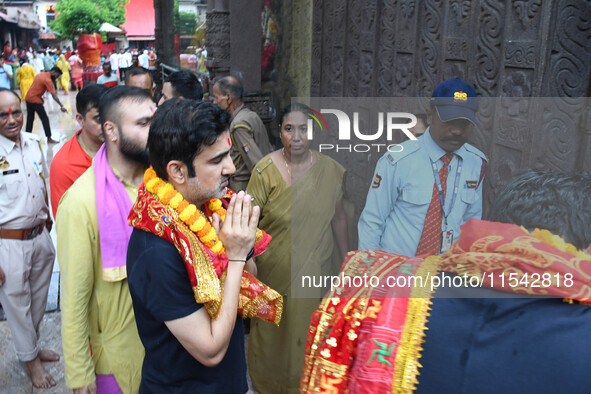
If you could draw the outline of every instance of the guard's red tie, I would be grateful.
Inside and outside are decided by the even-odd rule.
[[[436,183],[434,183],[432,197],[425,219],[424,227],[416,253],[416,255],[419,255],[427,253],[434,255],[438,255],[441,247],[442,218],[443,218],[441,205]],[[448,172],[449,164],[454,156],[453,153],[448,153],[441,157],[444,164],[439,171],[439,175],[443,191],[444,201],[445,201]]]

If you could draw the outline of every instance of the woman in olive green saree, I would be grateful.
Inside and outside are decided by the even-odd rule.
[[[343,257],[347,250],[347,224],[342,202],[345,171],[343,167],[331,158],[309,149],[310,142],[306,137],[309,108],[299,104],[285,107],[282,117],[281,138],[284,148],[267,155],[255,166],[248,187],[248,193],[255,198],[254,203],[262,208],[259,226],[273,237],[266,253],[256,258],[259,279],[275,289],[284,296],[284,311],[279,327],[252,320],[249,340],[248,359],[250,375],[255,389],[260,393],[298,393],[305,349],[306,337],[311,315],[317,307],[325,289],[308,285],[315,278],[319,279],[323,275],[336,275]],[[303,277],[309,277],[310,281],[305,280],[305,288],[302,284]]]

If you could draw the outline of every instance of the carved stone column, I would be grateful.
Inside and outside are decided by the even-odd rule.
[[[156,83],[157,89],[155,93],[155,97],[159,97],[163,82],[162,79],[162,72],[161,63],[172,65],[178,64],[178,60],[176,56],[174,45],[174,21],[173,11],[174,7],[174,0],[154,0],[155,18],[155,48],[157,55],[156,64],[156,70],[153,74],[154,82]]]
[[[259,114],[263,121],[270,121],[273,117],[271,106],[271,99],[268,94],[261,92],[261,77],[262,29],[261,24],[262,0],[251,0],[247,2],[220,0],[212,0],[208,3],[209,9],[206,15],[206,25],[207,33],[206,44],[208,52],[207,66],[210,72],[210,76],[214,78],[230,74],[240,76],[243,84],[245,94],[243,98],[245,105]]]
[[[230,45],[231,41],[230,28],[230,14],[229,10],[219,10],[215,9],[207,12],[206,17],[206,36],[207,58],[207,65],[212,77],[229,74],[230,70]]]

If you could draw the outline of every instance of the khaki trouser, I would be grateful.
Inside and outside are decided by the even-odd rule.
[[[48,232],[45,228],[41,234],[30,240],[24,240],[0,239],[0,267],[4,271],[6,279],[4,284],[0,288],[0,302],[5,312],[12,335],[18,359],[23,362],[31,361],[36,358],[39,350],[37,344],[39,337],[39,326],[45,311],[55,256],[55,249]]]

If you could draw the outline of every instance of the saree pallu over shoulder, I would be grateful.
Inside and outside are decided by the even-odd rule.
[[[398,393],[413,391],[417,382],[420,354],[433,292],[430,285],[430,277],[437,275],[440,257],[412,258],[390,254],[380,251],[358,251],[349,253],[339,276],[342,286],[331,290],[312,317],[307,341],[304,368],[300,389],[301,393],[326,392],[387,392]],[[363,277],[377,278],[364,283]]]
[[[142,185],[139,190],[137,199],[129,215],[128,219],[131,226],[141,230],[151,232],[173,244],[183,259],[197,303],[204,304],[211,318],[215,319],[219,314],[223,301],[223,281],[225,277],[225,268],[216,270],[222,262],[217,260],[221,258],[200,242],[198,238],[179,218],[175,210],[163,204]],[[279,325],[283,308],[283,300],[281,295],[244,270],[242,278],[239,299],[238,312],[243,318],[258,317],[264,320]],[[271,240],[271,236],[258,229],[255,247],[255,255],[263,253]],[[223,204],[227,204],[229,199],[224,197]],[[212,213],[205,211],[209,219]]]

